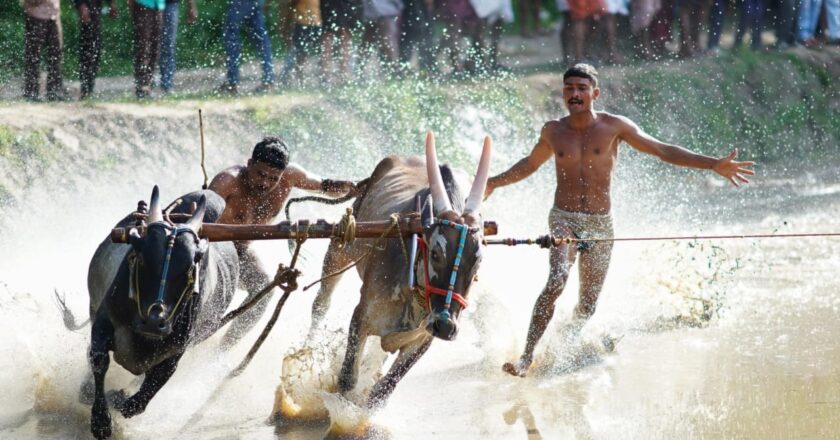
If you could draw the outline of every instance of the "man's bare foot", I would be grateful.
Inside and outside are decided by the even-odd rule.
[[[531,363],[532,362],[521,359],[516,364],[509,362],[505,363],[502,368],[503,371],[511,375],[520,377],[524,377],[526,376]]]

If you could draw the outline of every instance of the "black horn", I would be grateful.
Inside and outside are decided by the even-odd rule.
[[[163,220],[163,216],[159,201],[159,189],[156,184],[153,189],[149,206],[148,223],[158,222]]]

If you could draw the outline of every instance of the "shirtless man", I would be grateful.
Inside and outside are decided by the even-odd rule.
[[[486,192],[487,197],[496,188],[521,181],[533,173],[544,163],[553,157],[556,167],[557,184],[553,207],[549,216],[550,233],[562,237],[588,237],[609,238],[613,236],[610,193],[611,176],[617,160],[619,143],[624,142],[642,152],[656,156],[661,160],[679,166],[712,170],[737,186],[749,182],[746,176],[755,174],[750,168],[755,163],[735,161],[737,149],[722,159],[701,155],[675,145],[666,144],[648,135],[628,118],[592,109],[600,93],[595,68],[586,64],[578,64],[564,72],[563,99],[570,114],[560,120],[547,122],[542,128],[539,140],[529,155],[519,161],[506,171],[489,179]],[[613,242],[584,243],[557,246],[550,249],[550,272],[548,282],[535,304],[524,351],[517,363],[506,363],[502,369],[512,375],[525,376],[532,361],[535,346],[544,333],[554,313],[554,303],[563,291],[571,268],[579,252],[580,297],[575,312],[576,328],[580,328],[593,313],[607,273]]]
[[[293,187],[311,191],[320,191],[331,196],[341,196],[357,190],[353,182],[323,179],[309,173],[299,166],[289,163],[289,151],[284,142],[276,137],[266,137],[256,145],[246,166],[237,165],[224,170],[214,177],[209,188],[223,197],[228,204],[218,223],[231,224],[267,224],[275,218],[283,208]],[[234,242],[240,258],[241,276],[241,287],[248,291],[248,300],[254,296],[270,282],[272,278],[262,270],[259,259],[250,247],[250,242]],[[241,318],[236,320],[225,336],[224,344],[229,345],[237,341],[255,324],[266,308],[270,296],[267,296]]]

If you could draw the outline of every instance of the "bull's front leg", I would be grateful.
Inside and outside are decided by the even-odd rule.
[[[373,408],[382,406],[394,390],[397,384],[416,363],[429,348],[433,339],[430,335],[410,345],[401,348],[399,354],[386,375],[379,380],[374,386],[367,400],[367,408]]]
[[[360,302],[355,309],[353,314],[348,332],[348,339],[345,357],[338,380],[338,386],[339,392],[343,394],[352,390],[357,383],[362,351],[368,335],[365,330],[364,315],[364,302]]]
[[[109,351],[113,338],[113,326],[106,318],[98,316],[92,325],[91,336],[91,344],[89,354],[89,360],[93,374],[94,392],[90,425],[93,436],[98,439],[110,437],[112,430],[112,423],[107,404],[104,388],[105,376],[109,367],[110,358]]]
[[[143,382],[139,390],[122,404],[118,409],[125,418],[129,418],[144,412],[149,402],[169,380],[175,371],[181,356],[180,354],[163,361],[149,370],[146,374]]]

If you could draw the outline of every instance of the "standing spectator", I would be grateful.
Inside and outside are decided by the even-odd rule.
[[[253,92],[262,93],[269,91],[273,88],[274,78],[271,43],[265,25],[265,21],[262,9],[263,0],[229,0],[228,9],[224,24],[223,37],[226,54],[227,80],[218,88],[220,92],[234,94],[238,93],[238,85],[240,81],[240,72],[241,50],[240,32],[243,21],[247,21],[250,29],[249,36],[259,51],[262,59],[262,84]]]
[[[779,0],[777,15],[775,22],[776,41],[775,48],[782,50],[789,48],[796,43],[797,37],[797,16],[799,8],[800,0]]]
[[[81,86],[80,95],[81,100],[89,98],[93,91],[101,57],[101,46],[100,15],[102,7],[102,0],[74,0],[80,19],[80,49],[79,74]],[[113,19],[119,15],[115,0],[111,0],[109,14]]]
[[[60,7],[59,0],[23,0],[25,26],[24,41],[25,64],[24,69],[24,98],[28,100],[37,101],[39,97],[40,86],[39,77],[42,49],[46,49],[47,81],[46,98],[50,101],[67,100],[63,84],[61,72],[63,39],[60,17]]]
[[[400,21],[399,60],[404,69],[408,69],[411,62],[412,54],[416,50],[418,61],[418,66],[421,71],[430,72],[436,69],[434,65],[433,18],[430,3],[425,0],[404,0],[405,4]]]
[[[440,46],[448,55],[451,71],[454,76],[475,73],[475,58],[481,51],[480,32],[480,20],[469,0],[435,0],[435,17],[445,25]],[[470,40],[469,49],[462,63],[461,52],[462,38],[466,36]]]
[[[586,26],[589,19],[603,15],[606,10],[605,4],[600,0],[569,0],[568,4],[572,21],[572,44],[574,51],[574,63],[584,61],[587,57],[585,49],[586,35]]]
[[[402,0],[363,0],[362,17],[363,21],[362,50],[363,54],[375,50],[378,54],[382,67],[387,71],[392,72],[398,60],[399,41],[398,18],[401,14],[404,7]]]
[[[679,56],[686,58],[691,57],[702,52],[699,39],[703,20],[705,5],[704,0],[677,0],[676,4],[679,10],[680,38]],[[762,0],[744,0],[747,1],[764,1]]]
[[[541,0],[518,0],[518,14],[520,21],[520,34],[522,37],[529,38],[540,34],[540,20]],[[533,22],[533,33],[528,28],[529,20]]]
[[[605,20],[608,57],[608,61],[613,64],[622,64],[626,61],[617,48],[617,21],[618,15],[629,16],[628,4],[627,0],[605,0],[606,13]]]
[[[293,69],[298,80],[302,80],[301,71],[302,66],[310,56],[317,55],[321,48],[322,22],[319,0],[295,0],[294,5],[295,10],[294,17],[294,26],[292,32],[292,45],[286,57],[280,80],[283,85],[289,85]]]
[[[504,24],[513,22],[514,18],[511,0],[470,0],[471,4],[481,21],[480,40],[489,40],[489,44],[482,44],[482,46],[486,46],[481,57],[482,69],[488,73],[494,73],[504,69],[499,62],[499,45]]]
[[[718,52],[719,50],[720,37],[726,12],[727,0],[712,0],[709,15],[709,29],[707,43],[707,50],[713,53]],[[781,0],[784,1],[792,2],[797,0]]]
[[[661,53],[659,49],[654,44],[654,40],[652,30],[656,18],[662,8],[662,0],[635,0],[631,2],[632,13],[631,18],[631,30],[634,34],[639,35],[642,43],[642,52],[641,54],[644,59],[653,59]],[[716,1],[724,1],[722,0],[713,0]]]
[[[161,35],[160,60],[160,82],[161,90],[165,93],[170,93],[173,87],[174,75],[176,68],[176,42],[180,8],[179,5],[180,0],[166,0],[165,7],[163,14],[163,25]],[[193,24],[197,19],[198,13],[195,0],[187,0],[188,7],[187,14],[187,24]]]
[[[151,97],[151,88],[152,78],[159,53],[162,18],[162,12],[166,6],[164,0],[134,0],[130,2],[134,31],[134,71],[135,91],[137,99],[146,99]]]
[[[352,40],[352,32],[359,27],[362,8],[360,0],[321,0],[321,12],[323,31],[322,69],[325,81],[329,81],[332,73],[332,63],[337,47],[340,59],[339,74],[340,81],[344,82],[349,78]]]
[[[739,20],[739,24],[734,41],[734,47],[740,46],[743,40],[744,35],[749,29],[751,36],[751,48],[754,50],[760,50],[762,45],[761,40],[762,25],[763,15],[765,7],[764,0],[742,0]]]
[[[823,0],[802,0],[798,21],[798,41],[808,47],[816,45],[815,33],[821,12]],[[830,44],[840,44],[840,0],[825,0],[825,4],[827,23],[827,33]]]
[[[572,20],[568,0],[556,0],[556,5],[557,9],[561,14],[561,18],[559,34],[559,39],[563,54],[563,65],[571,64],[572,52],[572,42],[573,38],[572,31]]]

